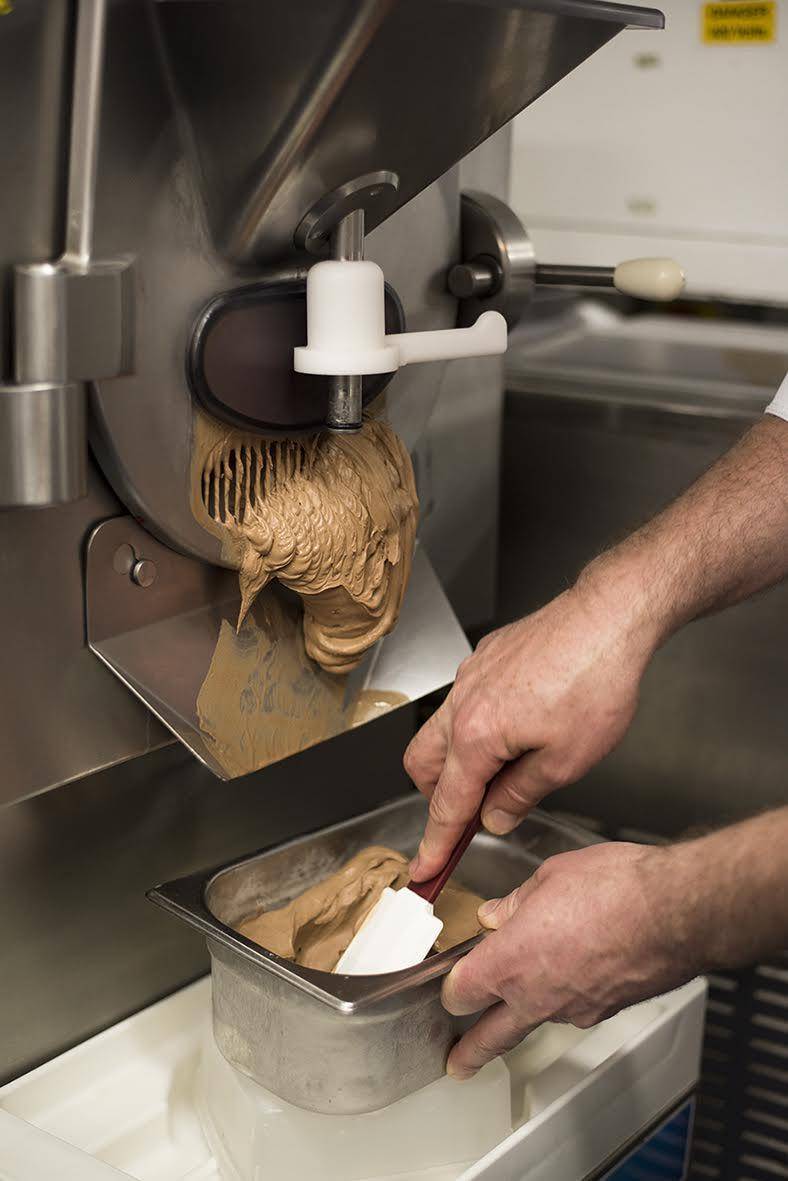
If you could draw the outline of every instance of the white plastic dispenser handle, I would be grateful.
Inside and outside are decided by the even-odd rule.
[[[643,258],[624,261],[615,268],[613,278],[616,289],[622,293],[643,299],[655,301],[671,301],[679,297],[685,286],[685,276],[683,270],[675,260],[668,258]]]
[[[393,372],[407,363],[503,354],[507,346],[507,328],[505,318],[497,312],[484,312],[471,328],[385,335],[385,287],[382,269],[372,261],[326,261],[312,265],[307,278],[307,345],[294,349],[294,368],[296,372],[321,375],[372,374]]]

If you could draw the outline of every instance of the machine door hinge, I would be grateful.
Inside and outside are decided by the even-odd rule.
[[[17,265],[14,278],[14,365],[16,382],[24,383],[87,381],[118,376],[130,372],[132,365],[133,325],[132,260],[91,261],[85,266],[76,265],[65,256],[55,263]]]

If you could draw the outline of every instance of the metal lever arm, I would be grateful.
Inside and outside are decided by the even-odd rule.
[[[679,297],[684,287],[684,275],[680,266],[670,258],[653,258],[629,260],[614,267],[538,264],[529,236],[519,219],[503,201],[486,193],[470,191],[462,194],[461,217],[463,261],[452,267],[447,276],[448,290],[461,301],[458,323],[462,326],[471,325],[484,311],[497,311],[505,315],[510,328],[516,324],[538,285],[569,287],[614,288],[625,294],[656,301],[669,301]]]
[[[628,260],[614,267],[554,264],[535,264],[531,271],[532,282],[538,286],[613,288],[624,294],[657,301],[669,301],[678,297],[684,288],[685,276],[678,263],[668,258],[644,258]],[[457,264],[449,271],[448,286],[452,294],[461,299],[484,299],[500,293],[504,282],[504,271],[495,259],[480,256],[468,262]]]
[[[363,410],[363,380],[360,374],[351,373],[340,375],[330,377],[326,425],[330,431],[352,433],[361,429]],[[361,261],[364,257],[365,212],[362,208],[353,211],[339,221],[331,237],[331,252],[334,260]]]
[[[607,267],[537,264],[534,273],[534,280],[537,285],[550,285],[566,287],[577,287],[614,288],[623,294],[661,302],[672,301],[680,296],[685,284],[685,275],[678,263],[669,258],[642,258],[624,261],[615,267]]]

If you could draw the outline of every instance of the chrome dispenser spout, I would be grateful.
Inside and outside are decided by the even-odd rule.
[[[330,378],[328,407],[326,425],[329,430],[337,432],[357,432],[362,427],[362,376],[357,374],[334,376]],[[340,261],[361,261],[364,257],[364,233],[365,215],[363,209],[356,209],[340,220],[331,236],[331,252],[334,259]]]

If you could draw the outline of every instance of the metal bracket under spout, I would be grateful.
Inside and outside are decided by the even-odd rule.
[[[416,550],[409,584],[396,628],[369,651],[362,665],[345,679],[324,672],[304,656],[300,611],[274,588],[264,590],[239,634],[234,630],[240,601],[237,574],[184,557],[156,541],[129,516],[104,521],[89,537],[86,560],[86,609],[88,645],[104,664],[216,775],[225,780],[260,768],[450,683],[470,647],[423,549]],[[204,709],[204,688],[212,675],[228,730],[222,732]],[[265,680],[273,667],[277,677]]]

